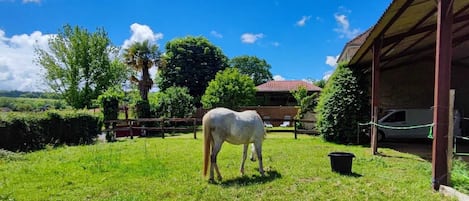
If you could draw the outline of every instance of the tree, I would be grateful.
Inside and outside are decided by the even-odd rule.
[[[200,106],[200,98],[204,93],[209,81],[211,81],[219,71],[224,70],[227,66],[227,58],[220,49],[212,44],[205,37],[197,37],[187,36],[189,37],[180,38],[170,41],[165,45],[166,52],[162,59],[162,64],[158,70],[157,82],[160,89],[164,90],[172,86],[188,87],[190,95],[194,97],[196,106]]]
[[[242,74],[235,68],[228,68],[223,71],[216,74],[215,79],[210,82],[202,98],[202,103],[204,108],[225,107],[233,109],[237,109],[241,106],[245,106],[254,103],[256,90],[254,83],[251,78],[246,75]]]
[[[70,25],[65,25],[59,33],[48,41],[49,49],[35,49],[36,55],[36,62],[45,69],[44,79],[50,88],[57,93],[64,97],[68,104],[75,108],[83,108],[92,106],[92,100],[95,99],[108,88],[112,86],[122,84],[128,75],[124,65],[117,58],[118,49],[112,45],[110,40],[104,29],[99,28],[93,33],[88,32],[86,29],[76,26],[72,28]]]
[[[290,92],[297,102],[297,105],[300,105],[302,100],[306,97],[308,96],[308,92],[306,87],[302,85],[299,85],[297,89],[290,91]]]
[[[144,101],[148,101],[148,93],[153,85],[153,81],[148,70],[152,67],[158,64],[160,58],[160,54],[158,50],[158,46],[154,44],[150,44],[149,40],[146,40],[142,42],[134,42],[131,46],[124,50],[124,55],[125,63],[129,66],[136,72],[141,73],[141,78],[139,79],[134,75],[131,76],[131,81],[137,83],[141,98]]]
[[[150,100],[152,107],[152,109],[157,116],[157,117],[174,118],[181,118],[190,117],[194,113],[195,109],[193,102],[193,97],[188,93],[188,89],[185,87],[171,87],[163,91],[158,92],[157,95]]]
[[[255,56],[251,56],[243,55],[245,56],[240,56],[232,58],[229,62],[229,65],[234,68],[238,68],[240,72],[241,73],[247,75],[252,79],[253,79],[255,85],[257,86],[273,79],[272,73],[270,71],[271,66],[263,59],[260,59]]]
[[[367,88],[362,86],[363,80],[360,76],[362,74],[352,71],[345,63],[341,63],[329,79],[320,96],[318,104],[316,108],[317,118],[317,129],[323,136],[326,140],[341,143],[349,143],[355,141],[356,137],[356,129],[357,123],[362,122],[370,118],[367,117],[368,99],[365,89]]]
[[[327,82],[327,80],[323,79],[319,79],[321,80],[317,80],[313,82],[314,85],[320,87],[320,88],[324,88]]]

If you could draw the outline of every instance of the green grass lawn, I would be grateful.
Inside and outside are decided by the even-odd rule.
[[[219,155],[218,162],[224,180],[215,184],[207,183],[208,178],[202,178],[202,135],[198,133],[199,139],[194,140],[192,134],[163,138],[148,138],[124,139],[115,143],[101,143],[89,146],[64,147],[44,150],[26,154],[0,154],[0,200],[222,200],[426,200],[451,200],[433,191],[431,187],[431,164],[417,156],[401,153],[388,149],[379,149],[384,156],[372,156],[368,147],[339,145],[323,142],[321,138],[302,135],[296,140],[290,134],[280,133],[269,133],[263,147],[264,163],[267,174],[262,178],[256,170],[258,163],[246,162],[246,176],[240,177],[239,169],[242,147],[225,143]],[[343,151],[355,153],[356,157],[353,162],[353,175],[349,176],[337,174],[331,171],[329,153],[334,151]]]

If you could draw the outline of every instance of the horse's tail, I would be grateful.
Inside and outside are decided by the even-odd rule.
[[[208,118],[203,118],[203,123],[204,141],[204,163],[203,172],[204,178],[207,174],[208,164],[209,162],[210,152],[212,137],[211,133],[210,122]]]

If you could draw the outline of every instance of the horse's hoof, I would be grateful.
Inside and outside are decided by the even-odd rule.
[[[220,181],[222,181],[222,177],[220,176],[219,176],[216,178]]]
[[[212,184],[216,183],[214,179],[215,178],[210,178],[208,181],[208,183]]]
[[[255,162],[257,160],[254,158],[250,158],[250,161]]]

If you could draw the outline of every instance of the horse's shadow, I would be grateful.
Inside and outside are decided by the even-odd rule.
[[[250,176],[252,177],[246,176],[244,176],[236,178],[223,181],[219,183],[220,185],[224,187],[239,186],[246,186],[250,185],[261,184],[273,181],[274,180],[282,177],[280,173],[274,170],[270,170],[272,171],[267,171],[265,172],[265,176],[256,175]]]

